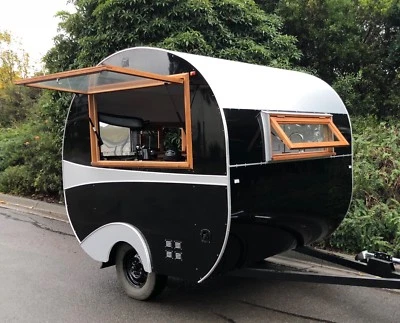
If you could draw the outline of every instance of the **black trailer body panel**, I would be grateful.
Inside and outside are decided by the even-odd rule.
[[[231,168],[232,214],[232,223],[231,232],[236,232],[235,227],[242,229],[244,222],[248,227],[250,237],[257,226],[274,228],[291,233],[294,240],[295,245],[304,245],[325,237],[334,231],[343,219],[349,207],[352,183],[351,178],[351,157],[345,157],[326,160],[315,160],[299,161],[295,163],[277,164]],[[264,258],[276,254],[277,238],[265,233],[266,236],[270,236],[271,251],[263,244],[265,250]],[[234,184],[233,179],[240,179],[240,184]]]
[[[144,235],[150,248],[154,271],[161,274],[180,277],[190,280],[197,281],[207,273],[214,264],[219,255],[224,239],[224,233],[226,229],[226,222],[214,220],[221,218],[227,213],[226,187],[218,186],[160,183],[99,183],[68,189],[66,194],[71,223],[73,223],[76,234],[82,240],[97,228],[112,222],[119,222],[131,224],[139,229]],[[178,251],[166,247],[166,240],[181,241],[181,247]],[[183,259],[177,260],[166,256],[166,251],[180,252]],[[206,230],[210,233],[210,240],[204,242],[200,234]]]
[[[259,118],[260,110],[249,110],[225,109],[224,112],[228,129],[230,160],[230,165],[245,164],[257,164],[265,161],[262,136]]]
[[[231,191],[231,206],[232,218],[229,243],[226,252],[226,257],[230,258],[236,254],[237,266],[245,265],[302,245],[308,244],[331,234],[340,224],[348,210],[352,193],[352,169],[351,146],[335,150],[338,154],[333,158],[324,158],[265,163],[262,154],[262,136],[256,136],[260,126],[257,117],[261,111],[254,110],[226,110],[225,113],[228,127],[230,151],[235,150],[235,154],[230,153],[231,167],[230,171]],[[351,131],[348,115],[335,115],[333,120],[351,144]],[[253,153],[246,154],[250,144]]]

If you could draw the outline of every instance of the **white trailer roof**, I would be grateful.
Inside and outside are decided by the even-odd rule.
[[[251,64],[171,51],[166,51],[182,58],[195,67],[204,77],[210,86],[220,107],[224,109],[255,109],[275,111],[305,112],[328,113],[349,114],[339,96],[327,83],[316,77],[305,73]]]

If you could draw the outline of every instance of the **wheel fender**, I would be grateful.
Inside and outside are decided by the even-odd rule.
[[[107,262],[109,259],[111,251],[114,245],[119,242],[125,242],[131,245],[136,250],[142,261],[144,270],[149,273],[152,272],[152,266],[149,248],[143,235],[138,229],[131,225],[126,223],[110,223],[97,229],[88,235],[81,243],[82,249],[92,258],[97,261],[103,262]]]

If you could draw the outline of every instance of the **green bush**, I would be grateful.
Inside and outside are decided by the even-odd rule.
[[[333,235],[330,239],[330,246],[342,251],[356,253],[366,249],[372,251],[380,251],[399,254],[400,250],[400,221],[399,202],[393,200],[389,203],[377,203],[368,209],[364,200],[357,199],[353,201],[352,208],[340,227]]]
[[[0,174],[0,191],[9,193],[17,195],[27,195],[33,193],[33,185],[32,187],[33,180],[31,172],[29,168],[25,165],[19,165],[15,166],[11,166],[7,168],[2,172]]]
[[[31,195],[33,194],[51,196],[57,198],[61,195],[62,188],[61,179],[61,143],[58,137],[51,132],[49,130],[45,120],[40,123],[38,123],[31,121],[19,125],[12,128],[3,129],[0,133],[0,191],[7,193],[23,195]]]
[[[354,143],[354,180],[353,201],[348,214],[338,229],[326,242],[326,246],[348,252],[358,252],[364,249],[376,251],[393,252],[398,256],[400,255],[400,133],[400,125],[395,121],[380,121],[373,117],[365,117],[353,119]]]
[[[390,122],[379,121],[372,117],[355,119],[354,124],[354,175],[355,179],[354,184],[354,197],[364,199],[368,207],[372,206],[376,203],[383,202],[385,203],[391,199],[399,200],[400,196],[400,127],[395,120]]]

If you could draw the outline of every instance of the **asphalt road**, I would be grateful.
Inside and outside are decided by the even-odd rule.
[[[189,284],[179,280],[170,280],[165,291],[157,300],[150,302],[141,302],[130,299],[120,289],[116,280],[115,267],[99,270],[100,264],[90,259],[79,246],[68,224],[15,210],[0,207],[0,322],[365,322],[400,322],[400,293],[383,290],[358,287],[339,286],[286,282],[269,282],[224,276],[207,282],[201,285]]]

